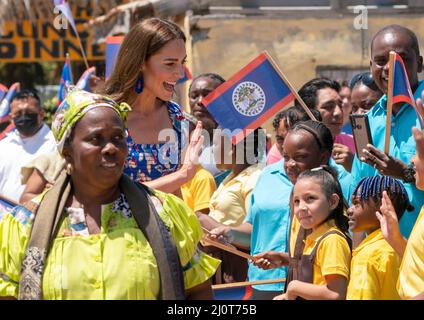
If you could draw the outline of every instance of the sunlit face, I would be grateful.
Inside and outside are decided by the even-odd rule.
[[[337,206],[340,200],[337,194],[331,195],[330,199],[327,199],[325,193],[317,179],[305,177],[296,182],[293,191],[293,207],[294,213],[299,222],[304,229],[315,229],[327,219],[329,215]]]
[[[351,103],[351,91],[349,87],[345,86],[343,86],[340,91],[339,94],[342,100],[343,118],[343,122],[344,124],[348,122],[349,122],[349,115],[351,111],[352,108]]]
[[[422,71],[422,57],[417,55],[413,48],[411,46],[411,40],[409,36],[403,32],[391,30],[386,30],[388,31],[379,35],[374,40],[372,44],[371,61],[370,60],[371,72],[374,80],[377,85],[383,92],[387,94],[389,71],[389,53],[393,50],[402,57],[409,80],[411,88],[414,90],[418,82],[418,73]]]
[[[348,210],[349,224],[349,229],[354,232],[373,230],[380,226],[379,221],[376,215],[376,211],[379,210],[379,205],[377,205],[373,199],[366,200],[362,200],[357,197],[351,197],[351,205]]]
[[[351,97],[352,107],[352,114],[363,114],[369,111],[376,103],[380,99],[382,95],[382,91],[374,91],[364,84],[360,83],[353,88]]]
[[[221,83],[218,81],[209,77],[202,77],[196,79],[192,84],[190,88],[189,95],[189,102],[191,110],[191,114],[195,116],[199,121],[202,121],[202,124],[205,130],[209,131],[216,128],[217,124],[215,120],[204,105],[203,101],[206,96],[217,88]]]
[[[145,91],[164,101],[169,101],[173,94],[175,86],[178,80],[184,76],[184,65],[186,58],[185,42],[180,39],[176,39],[170,41],[157,52],[148,58],[146,62],[142,67],[143,78],[144,82],[143,92]]]
[[[75,126],[72,140],[69,147],[65,148],[65,157],[70,164],[71,162],[73,169],[72,176],[83,180],[89,185],[94,185],[101,189],[113,187],[119,180],[122,174],[124,164],[128,151],[124,126],[123,122],[115,111],[106,107],[98,107],[87,112],[83,117]]]
[[[289,132],[286,137],[283,146],[284,169],[288,177],[293,184],[295,183],[300,173],[308,169],[315,168],[328,162],[329,156],[326,152],[321,151],[314,137],[308,132],[301,130],[294,132]]]
[[[340,133],[343,125],[343,116],[342,101],[337,91],[331,88],[326,88],[318,90],[317,95],[317,101],[318,101],[316,109],[320,112],[323,122],[331,132],[333,138]]]

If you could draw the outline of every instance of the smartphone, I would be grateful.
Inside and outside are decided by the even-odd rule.
[[[360,158],[365,156],[362,150],[366,148],[367,144],[372,144],[372,138],[370,130],[369,125],[368,117],[364,114],[350,114],[350,118],[355,145],[358,159],[362,159]]]

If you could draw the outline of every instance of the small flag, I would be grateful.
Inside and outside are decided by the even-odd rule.
[[[10,132],[15,129],[15,126],[13,122],[11,122],[0,134],[0,141]]]
[[[184,76],[177,81],[177,84],[185,83],[184,82],[192,79],[192,76],[187,66],[184,66]]]
[[[4,122],[8,120],[9,120],[10,107],[11,101],[14,96],[20,89],[20,83],[14,83],[9,89],[6,95],[0,104],[0,122]]]
[[[423,110],[418,110],[415,101],[406,70],[404,63],[400,55],[393,51],[395,56],[392,68],[393,68],[393,79],[392,83],[389,83],[388,86],[392,86],[392,91],[388,90],[388,91],[393,93],[392,103],[395,104],[401,102],[407,103],[414,107],[420,121],[422,129],[424,126],[424,117]]]
[[[59,88],[58,97],[58,106],[65,99],[67,94],[68,88],[71,85],[73,85],[72,74],[69,55],[67,55],[65,61],[65,63],[63,67],[62,72]]]
[[[124,38],[124,36],[110,36],[106,38],[106,44],[105,55],[106,63],[105,78],[108,79],[112,73],[114,68],[116,59],[119,52],[120,47]]]
[[[0,84],[0,103],[6,94],[8,90],[7,87],[2,84]]]
[[[204,104],[208,109],[220,126],[231,131],[232,144],[236,144],[251,132],[260,126],[267,120],[290,103],[295,98],[290,88],[280,75],[266,52],[263,52],[247,65],[205,97]]]
[[[0,196],[0,221],[7,212],[11,212],[12,210],[17,204],[10,200],[4,198]]]
[[[225,288],[221,288],[213,289],[214,299],[215,300],[249,300],[251,296],[252,292],[252,287],[250,286],[243,286],[241,287]]]
[[[92,75],[95,75],[96,69],[95,67],[91,67],[85,71],[78,81],[76,85],[77,88],[90,92],[92,91],[90,85],[89,80]]]
[[[58,9],[64,14],[68,21],[71,25],[73,29],[76,34],[78,33],[73,16],[72,12],[69,6],[69,4],[67,0],[54,0],[54,4],[57,9]]]

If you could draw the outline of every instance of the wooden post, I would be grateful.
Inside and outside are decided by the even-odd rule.
[[[77,38],[80,48],[83,58],[86,68],[87,69],[89,69],[89,66],[87,58],[85,54],[84,48],[83,48],[81,40],[79,35],[78,30],[74,30],[76,34]]]
[[[389,78],[388,83],[387,104],[386,125],[385,147],[384,151],[386,155],[389,155],[390,136],[391,128],[391,121],[393,102],[393,82],[394,70],[395,52],[391,51],[389,55]]]
[[[257,285],[270,284],[286,282],[286,278],[280,278],[276,279],[262,280],[252,281],[240,282],[228,283],[222,284],[212,285],[212,290],[232,288],[241,287],[243,287],[253,285]]]
[[[276,63],[273,58],[269,55],[267,51],[264,51],[264,53],[268,58],[270,62],[273,66],[282,79],[290,89],[296,99],[301,105],[310,118],[312,120],[317,121],[317,120],[308,107],[298,94],[294,87],[292,85],[285,76]]]

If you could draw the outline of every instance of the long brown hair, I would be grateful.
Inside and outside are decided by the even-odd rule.
[[[108,95],[118,103],[125,102],[131,104],[135,101],[134,88],[135,84],[141,72],[141,65],[146,62],[149,57],[153,55],[169,42],[176,39],[180,39],[185,42],[186,38],[182,30],[174,23],[170,21],[157,18],[149,18],[133,26],[124,39],[118,54],[113,72],[100,91],[100,93]]]

